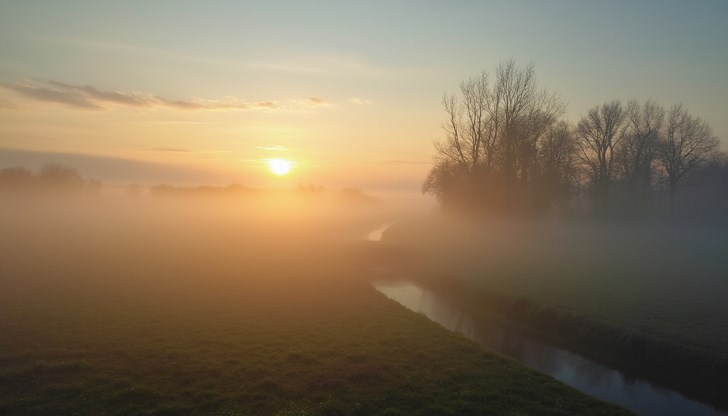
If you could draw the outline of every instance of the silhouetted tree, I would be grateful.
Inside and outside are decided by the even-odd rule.
[[[33,186],[35,178],[34,177],[33,172],[28,169],[21,167],[12,167],[0,170],[0,190],[5,191],[22,191],[27,190]]]
[[[494,157],[495,135],[492,125],[489,121],[488,104],[490,94],[487,74],[483,71],[479,77],[470,78],[460,84],[460,96],[444,94],[442,103],[448,118],[443,125],[445,136],[442,141],[435,143],[436,153],[436,163],[423,186],[423,192],[432,193],[439,200],[449,206],[462,197],[475,197],[476,190],[482,178],[489,174],[493,164]]]
[[[577,145],[579,149],[579,157],[590,175],[595,209],[599,214],[603,214],[609,203],[609,190],[613,175],[613,164],[615,148],[624,138],[626,130],[627,113],[621,103],[615,100],[592,108],[579,122],[577,126]]]
[[[465,169],[464,165],[455,161],[442,158],[436,162],[434,166],[430,171],[423,185],[422,192],[431,194],[446,208],[460,205],[463,199],[468,199],[474,196],[470,194],[473,190],[468,188],[465,182],[468,181],[468,173]]]
[[[659,143],[663,133],[662,128],[665,115],[664,108],[651,99],[641,104],[634,100],[628,102],[626,110],[627,116],[625,137],[615,149],[615,177],[622,185],[623,196],[626,196],[626,204],[627,212],[645,214],[647,207],[647,203],[656,183],[659,178],[656,174],[656,161]]]
[[[716,155],[719,140],[714,136],[708,123],[701,118],[691,116],[680,103],[672,107],[667,115],[667,122],[665,136],[659,148],[659,160],[666,173],[671,204],[671,210],[674,210],[674,194],[685,175],[699,167]]]
[[[570,126],[564,120],[550,126],[545,133],[538,150],[539,154],[538,159],[540,163],[540,179],[539,184],[544,195],[543,200],[547,203],[553,200],[565,200],[570,197],[574,189],[578,186],[579,180],[576,139]]]
[[[535,67],[532,63],[523,68],[518,68],[513,60],[498,65],[496,72],[496,80],[490,104],[491,114],[497,132],[499,158],[506,195],[506,204],[511,207],[513,194],[519,191],[528,191],[532,183],[537,153],[537,143],[544,133],[565,111],[565,105],[555,94],[537,88],[535,73]]]
[[[448,200],[450,206],[456,200],[465,204],[512,208],[533,202],[539,169],[539,141],[564,112],[565,106],[555,94],[537,89],[533,63],[521,69],[512,60],[497,66],[495,82],[491,88],[486,72],[461,84],[460,95],[445,95],[443,101],[447,119],[444,125],[445,138],[436,144],[435,164],[423,186],[423,191],[434,195],[442,201]]]
[[[633,99],[625,106],[618,100],[603,103],[590,109],[573,128],[560,118],[566,110],[563,102],[553,93],[538,89],[533,63],[520,68],[513,60],[498,64],[492,84],[486,71],[462,82],[457,94],[444,94],[442,103],[446,116],[443,139],[435,144],[435,162],[422,187],[423,192],[434,195],[445,208],[488,210],[543,210],[568,200],[586,183],[590,187],[594,213],[604,215],[610,208],[610,194],[620,198],[620,212],[647,214],[650,200],[660,189],[659,184],[668,183],[671,202],[677,187],[688,173],[702,166],[715,154],[718,142],[704,120],[690,116],[680,104],[667,111],[652,99],[641,103]],[[616,204],[611,204],[611,212],[615,212]]]
[[[657,156],[658,146],[661,136],[665,112],[664,108],[651,99],[640,105],[637,101],[633,100],[627,104],[627,132],[624,139],[617,150],[616,159],[620,175],[635,196],[639,197],[647,191],[652,183],[654,174],[654,163]]]
[[[436,149],[442,158],[458,164],[468,171],[473,171],[480,167],[482,161],[487,166],[492,165],[492,157],[493,133],[488,127],[488,120],[487,107],[489,91],[487,74],[483,72],[479,77],[466,80],[461,83],[460,90],[461,96],[444,94],[443,99],[443,106],[447,115],[447,120],[443,126],[445,133],[445,138],[443,142],[436,143]]]
[[[57,164],[46,164],[38,173],[34,173],[26,168],[16,167],[0,170],[0,191],[25,192],[35,192],[39,191],[48,192],[63,192],[98,191],[101,186],[101,182],[96,180],[86,180],[82,176],[76,169]]]
[[[80,188],[84,186],[85,182],[80,173],[75,169],[65,166],[57,164],[45,164],[39,173],[38,178],[41,184],[45,186],[57,189],[63,188],[68,189]]]

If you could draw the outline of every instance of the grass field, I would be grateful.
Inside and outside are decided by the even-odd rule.
[[[624,410],[588,397],[553,380],[489,352],[382,297],[367,284],[365,270],[350,261],[356,244],[342,244],[341,233],[357,234],[360,225],[350,218],[313,212],[285,218],[271,212],[203,206],[121,207],[116,204],[101,207],[55,206],[50,209],[5,209],[0,220],[5,231],[0,237],[0,411],[4,415],[468,415],[487,414],[522,415],[624,414]]]
[[[396,225],[383,237],[386,242],[408,248],[429,275],[452,279],[460,279],[490,292],[528,300],[537,305],[548,307],[634,332],[669,341],[725,358],[728,347],[728,260],[725,251],[728,246],[728,233],[719,227],[701,224],[678,225],[626,223],[614,224],[519,222],[469,222],[430,217]]]

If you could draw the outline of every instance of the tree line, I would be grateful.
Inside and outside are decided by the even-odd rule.
[[[45,165],[36,172],[24,167],[13,167],[0,169],[0,193],[16,193],[59,192],[98,192],[103,184],[97,179],[85,179],[76,169],[58,164],[50,163]]]
[[[728,202],[728,156],[719,150],[719,141],[706,120],[693,115],[681,103],[666,107],[651,99],[643,102],[632,100],[626,103],[616,100],[593,106],[575,125],[565,120],[566,104],[557,94],[538,87],[533,63],[521,68],[513,60],[497,65],[492,83],[487,71],[461,82],[459,94],[444,94],[443,105],[445,111],[444,138],[435,143],[435,162],[423,185],[423,192],[434,195],[446,209],[473,211],[541,213],[582,207],[591,214],[606,216],[616,214],[645,215],[662,210],[675,214],[677,194],[690,195],[688,188],[709,184],[722,202]]]

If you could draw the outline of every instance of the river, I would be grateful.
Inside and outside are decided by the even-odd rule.
[[[557,346],[550,344],[516,328],[488,320],[479,319],[471,314],[462,306],[407,279],[393,280],[389,278],[373,282],[375,290],[414,312],[420,313],[449,330],[459,333],[479,343],[488,349],[510,357],[538,371],[549,375],[562,382],[599,399],[620,405],[640,415],[653,416],[689,415],[700,416],[728,416],[728,412],[719,410],[707,404],[690,399],[675,391],[657,386],[646,380],[630,376]],[[378,242],[389,224],[376,229],[367,235],[367,239]]]

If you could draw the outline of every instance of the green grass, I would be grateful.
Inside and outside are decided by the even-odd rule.
[[[589,397],[503,357],[497,356],[382,297],[369,286],[363,269],[352,264],[350,249],[331,239],[311,240],[329,232],[323,220],[304,227],[305,218],[289,222],[286,229],[266,216],[233,221],[237,214],[162,214],[141,220],[136,214],[81,215],[53,212],[52,218],[2,217],[5,229],[17,231],[0,237],[0,285],[0,415],[467,415],[488,414],[521,415],[626,414],[624,410]]]

